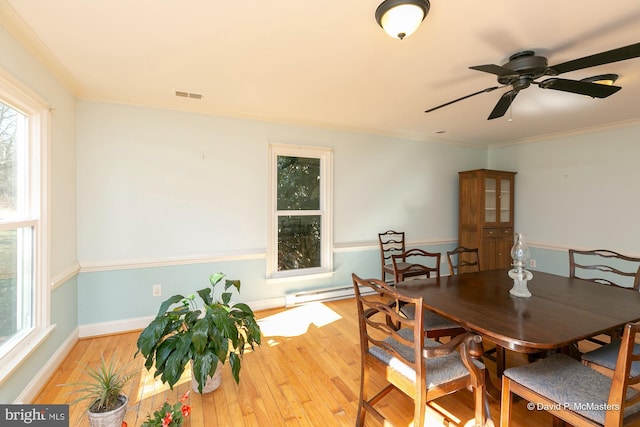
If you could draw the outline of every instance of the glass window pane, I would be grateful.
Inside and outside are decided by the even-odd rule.
[[[321,230],[321,218],[318,214],[309,216],[282,216],[278,217],[278,271],[319,267],[321,266],[321,246],[320,242]]]
[[[511,201],[510,186],[510,180],[506,179],[500,179],[500,222],[510,222],[510,205]]]
[[[314,158],[294,157],[286,156],[278,156],[277,163],[277,210],[320,210],[320,158]]]
[[[20,228],[19,230],[0,231],[0,346],[14,335],[33,326],[32,312],[33,272],[31,261],[33,253],[33,234],[31,228]]]
[[[26,118],[23,114],[0,102],[0,218],[14,217],[15,213],[23,210],[22,202],[24,194],[19,194],[24,187],[24,183],[20,171],[19,156],[24,147],[24,141],[21,147],[19,144],[24,135],[24,127],[26,122]]]
[[[497,179],[493,178],[485,178],[485,222],[496,222],[496,215],[497,195],[496,193]]]

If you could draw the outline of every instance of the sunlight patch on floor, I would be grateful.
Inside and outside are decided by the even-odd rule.
[[[137,392],[134,394],[138,396],[140,402],[141,401],[163,393],[170,389],[168,385],[163,383],[159,377],[154,377],[152,372],[147,371],[141,377]],[[189,367],[187,367],[180,378],[174,386],[174,389],[182,384],[191,381],[191,372]]]
[[[340,315],[322,303],[311,303],[289,309],[279,313],[269,316],[258,321],[262,332],[263,336],[267,337],[278,336],[290,337],[297,336],[304,334],[312,324],[317,327],[321,327],[341,319]]]

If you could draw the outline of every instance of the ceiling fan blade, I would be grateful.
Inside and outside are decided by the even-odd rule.
[[[452,104],[457,102],[485,92],[490,92],[497,89],[501,87],[502,86],[496,86],[494,87],[490,87],[471,94],[462,97],[448,102],[427,110],[425,110],[425,113],[431,112],[433,111]]]
[[[492,111],[487,120],[491,120],[497,118],[502,117],[508,110],[519,91],[511,90],[502,95],[502,96]]]
[[[516,77],[519,75],[512,70],[501,66],[493,64],[487,64],[485,65],[471,66],[470,69],[481,71],[492,74],[502,77],[512,76]]]
[[[559,74],[600,65],[612,63],[629,59],[640,57],[640,43],[636,43],[631,45],[599,53],[559,64],[553,66],[549,68]]]
[[[605,98],[615,93],[622,88],[618,86],[608,85],[582,81],[571,80],[558,78],[550,78],[538,83],[538,86],[544,89],[550,89],[579,94],[597,98]]]

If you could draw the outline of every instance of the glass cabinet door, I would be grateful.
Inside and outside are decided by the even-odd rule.
[[[511,180],[508,178],[493,176],[485,176],[484,181],[484,196],[485,200],[484,207],[484,223],[507,224],[512,221],[511,202],[512,195]]]
[[[498,191],[498,179],[490,177],[485,177],[485,183],[484,188],[485,192],[484,217],[484,223],[493,223],[497,222],[498,196],[497,189]]]
[[[510,210],[511,202],[511,191],[510,180],[504,178],[500,180],[499,209],[499,213],[500,217],[499,222],[504,223],[509,223],[511,220],[511,214]]]

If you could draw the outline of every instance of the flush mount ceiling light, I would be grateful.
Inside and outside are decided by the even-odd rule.
[[[581,81],[600,84],[611,86],[614,84],[619,76],[616,74],[605,74],[603,75],[599,75],[582,79],[581,80]]]
[[[416,31],[428,13],[430,8],[430,4],[429,0],[384,0],[378,7],[375,13],[377,23],[383,28],[386,33],[395,38],[402,39],[410,35]]]

